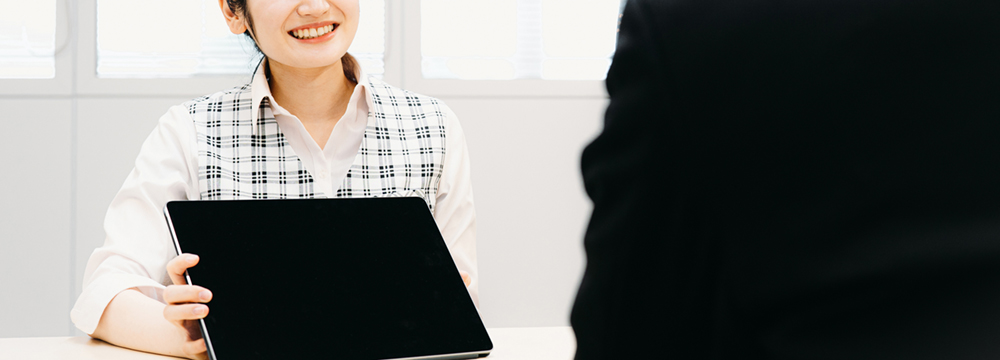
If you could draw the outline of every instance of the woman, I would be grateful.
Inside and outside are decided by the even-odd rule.
[[[219,0],[230,30],[250,36],[265,55],[250,84],[199,98],[171,108],[142,147],[134,169],[109,208],[105,222],[106,242],[91,255],[85,275],[84,290],[70,314],[78,328],[94,337],[128,348],[191,358],[204,358],[206,349],[196,322],[208,314],[211,290],[185,284],[182,274],[199,262],[196,254],[175,255],[160,209],[167,201],[178,199],[230,199],[401,196],[421,196],[427,201],[473,298],[477,302],[475,224],[466,145],[455,115],[440,101],[400,90],[365,76],[347,51],[357,30],[360,11],[357,0]],[[261,287],[259,301],[283,301],[281,287]],[[263,272],[270,264],[257,264]]]

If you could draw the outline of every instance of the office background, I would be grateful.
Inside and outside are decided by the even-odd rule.
[[[249,76],[200,77],[189,79],[115,79],[96,76],[96,0],[58,1],[56,28],[55,78],[48,79],[0,79],[0,106],[4,132],[0,147],[0,186],[5,193],[0,212],[0,337],[22,337],[82,335],[70,322],[68,313],[81,289],[83,271],[92,250],[103,243],[103,219],[106,208],[131,169],[141,144],[168,107],[198,96],[240,84]],[[590,209],[579,175],[579,157],[584,145],[598,133],[607,99],[600,80],[478,80],[426,79],[421,74],[419,0],[386,0],[384,78],[394,85],[443,99],[458,115],[469,140],[477,212],[481,313],[488,327],[565,326],[584,265],[582,239]]]

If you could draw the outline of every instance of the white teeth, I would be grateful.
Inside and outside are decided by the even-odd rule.
[[[302,39],[308,39],[313,38],[324,35],[334,30],[334,25],[328,25],[323,27],[308,29],[304,29],[292,31],[292,35],[297,38]]]

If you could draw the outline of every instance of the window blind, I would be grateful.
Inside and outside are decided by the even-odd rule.
[[[517,79],[583,80],[603,80],[609,67],[616,43],[618,24],[624,1],[618,0],[421,0],[421,65],[423,76],[430,79],[506,80]]]
[[[0,0],[0,78],[17,79],[43,79],[55,77],[55,60],[56,0]]]
[[[103,78],[169,78],[219,75],[248,74],[254,71],[258,58],[251,41],[246,36],[233,34],[228,29],[217,0],[98,0],[97,75]],[[357,35],[349,50],[369,74],[380,76],[384,73],[385,0],[360,0],[362,16]],[[151,16],[136,16],[137,13],[155,15]]]

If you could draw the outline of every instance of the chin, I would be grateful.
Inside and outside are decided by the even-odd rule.
[[[343,55],[337,56],[325,55],[327,56],[318,56],[310,57],[307,59],[292,59],[270,58],[268,61],[280,63],[278,64],[296,68],[311,69],[338,66],[340,63]]]

